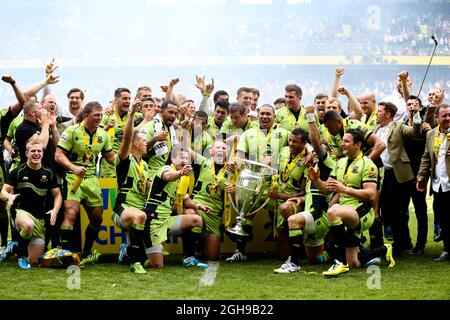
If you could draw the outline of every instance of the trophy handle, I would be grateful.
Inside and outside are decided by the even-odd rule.
[[[227,195],[231,204],[233,208],[236,212],[237,213],[239,213],[239,211],[235,205],[230,193],[227,193]]]
[[[249,217],[254,215],[255,214],[265,206],[270,200],[270,198],[267,198],[263,204],[256,210],[251,213],[250,212],[247,216]]]

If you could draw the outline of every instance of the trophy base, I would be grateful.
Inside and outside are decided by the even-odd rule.
[[[242,225],[238,224],[237,223],[234,227],[226,229],[227,232],[237,236],[244,237],[250,237],[249,233],[245,232]]]

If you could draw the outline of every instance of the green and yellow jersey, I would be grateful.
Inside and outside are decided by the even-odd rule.
[[[278,128],[276,124],[274,124],[269,131],[260,129],[259,126],[245,131],[241,136],[238,143],[237,150],[242,152],[245,154],[245,158],[254,161],[264,163],[265,157],[270,156],[274,156],[272,166],[277,165],[278,157],[282,148],[287,145],[290,132],[287,130],[282,128]]]
[[[178,142],[175,135],[171,134],[171,130],[164,123],[159,117],[155,117],[153,120],[143,125],[139,130],[145,134],[145,139],[149,142],[156,132],[158,132],[162,130],[167,132],[168,136],[166,141],[160,141],[155,143],[154,145],[144,157],[148,162],[148,168],[151,174],[151,177],[162,167],[167,163],[173,148]],[[175,141],[171,140],[175,139]]]
[[[132,207],[143,211],[148,192],[147,187],[147,183],[150,179],[146,161],[141,159],[139,163],[131,153],[125,160],[117,156],[116,159],[116,173],[117,177],[118,193],[114,210],[116,212],[120,212],[120,210],[115,210],[121,206],[124,208]]]
[[[307,167],[304,166],[303,163],[307,154],[307,150],[306,148],[294,158],[291,157],[289,146],[287,146],[282,148],[279,157],[279,181],[278,192],[286,194],[295,194],[300,192],[301,184],[302,180],[307,178]]]
[[[332,177],[346,186],[356,189],[362,189],[364,183],[371,182],[377,184],[378,178],[378,170],[375,164],[367,156],[363,156],[362,152],[360,152],[357,157],[351,160],[346,157],[339,159],[330,175]],[[353,197],[345,194],[339,194],[339,204],[353,206],[351,207],[356,208],[363,202]]]
[[[307,132],[309,132],[309,128],[308,123],[306,119],[306,110],[304,106],[301,106],[298,114],[296,115],[287,107],[283,107],[276,111],[275,120],[279,127],[283,128],[289,131],[292,131],[297,128],[301,128]],[[315,116],[316,120],[316,125],[319,126],[318,116]]]
[[[98,155],[103,152],[108,152],[112,150],[110,138],[107,132],[101,128],[97,128],[95,132],[92,134],[86,129],[83,123],[79,124],[76,124],[69,127],[64,131],[58,144],[58,147],[66,151],[68,159],[74,164],[78,166],[83,166],[87,167],[87,171],[85,177],[90,177],[95,176],[96,168],[96,164],[98,159]]]
[[[177,185],[177,181],[165,181],[161,178],[163,174],[168,171],[177,171],[173,166],[165,165],[156,171],[156,173],[153,179],[152,185],[149,196],[148,203],[149,208],[152,212],[157,213],[155,219],[161,220],[168,219],[172,213],[172,208],[175,200]]]
[[[333,136],[329,132],[324,125],[320,131],[322,139],[324,139],[330,150],[330,154],[333,159],[337,160],[343,157],[342,143],[342,139],[345,133],[350,129],[359,129],[363,131],[365,135],[365,140],[367,140],[372,133],[372,132],[368,130],[367,126],[363,123],[357,120],[351,119],[343,119],[343,125],[341,131],[337,134]]]
[[[373,111],[375,112],[371,113],[369,117],[366,116],[364,122],[363,122],[369,131],[373,131],[378,124],[377,123],[377,111]]]
[[[215,121],[214,116],[210,116],[207,124],[206,129],[208,133],[214,141],[216,140],[219,135],[221,129],[222,128],[218,126]]]
[[[228,180],[226,177],[226,167],[216,164],[211,160],[197,154],[195,164],[193,164],[193,168],[195,179],[193,194],[193,200],[197,203],[206,205],[212,208],[213,210],[212,214],[218,216],[222,216],[223,211],[224,193],[224,185]]]

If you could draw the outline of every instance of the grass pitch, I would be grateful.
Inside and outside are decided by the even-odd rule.
[[[235,264],[226,264],[224,255],[218,264],[216,273],[199,269],[182,268],[180,255],[170,255],[165,257],[166,266],[161,270],[151,270],[145,275],[136,275],[129,272],[128,267],[111,264],[88,266],[79,271],[79,287],[73,273],[69,273],[64,269],[34,268],[25,271],[18,268],[16,259],[12,257],[0,265],[0,299],[6,300],[27,299],[96,300],[100,299],[167,300],[325,300],[333,299],[342,300],[376,300],[380,299],[395,300],[405,299],[410,300],[450,300],[450,263],[437,263],[431,260],[441,253],[444,244],[433,242],[431,227],[429,227],[429,235],[424,257],[416,257],[405,255],[396,260],[396,266],[389,269],[383,266],[371,273],[364,268],[353,270],[336,278],[326,279],[320,273],[328,268],[329,264],[312,266],[302,262],[302,271],[294,274],[281,275],[273,273],[273,269],[279,267],[282,261],[277,260],[274,254],[250,254],[247,262]],[[416,220],[411,209],[410,224],[411,236],[415,242]],[[429,225],[432,226],[432,213],[429,213]]]

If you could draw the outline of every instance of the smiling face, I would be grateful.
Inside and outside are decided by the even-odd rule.
[[[263,129],[269,129],[271,128],[273,124],[275,119],[275,115],[273,109],[269,107],[262,106],[260,109],[259,114],[259,120],[260,128]]]
[[[450,129],[450,106],[448,105],[442,105],[439,107],[438,116],[438,122],[440,127],[442,131],[446,131]]]
[[[85,115],[84,120],[85,125],[86,123],[86,127],[93,128],[97,128],[99,127],[103,116],[103,112],[102,109],[97,108],[93,108],[91,112],[90,113]]]
[[[177,113],[178,112],[178,108],[176,105],[170,104],[165,108],[165,109],[161,111],[161,116],[163,120],[164,123],[169,127],[175,122]]]
[[[38,165],[41,164],[42,159],[43,155],[43,148],[41,144],[38,142],[34,141],[32,142],[27,144],[27,148],[26,152],[27,160],[28,164],[34,165]]]
[[[125,114],[129,112],[131,96],[129,92],[123,91],[115,98],[115,102],[118,112]]]
[[[290,134],[288,142],[289,147],[291,154],[297,154],[301,152],[302,152],[305,147],[306,143],[306,141],[302,141],[302,137],[297,135],[291,134]]]
[[[354,143],[354,139],[352,134],[348,133],[347,133],[343,135],[342,144],[343,154],[348,157],[351,158],[355,157],[358,153],[360,151],[361,143]]]

